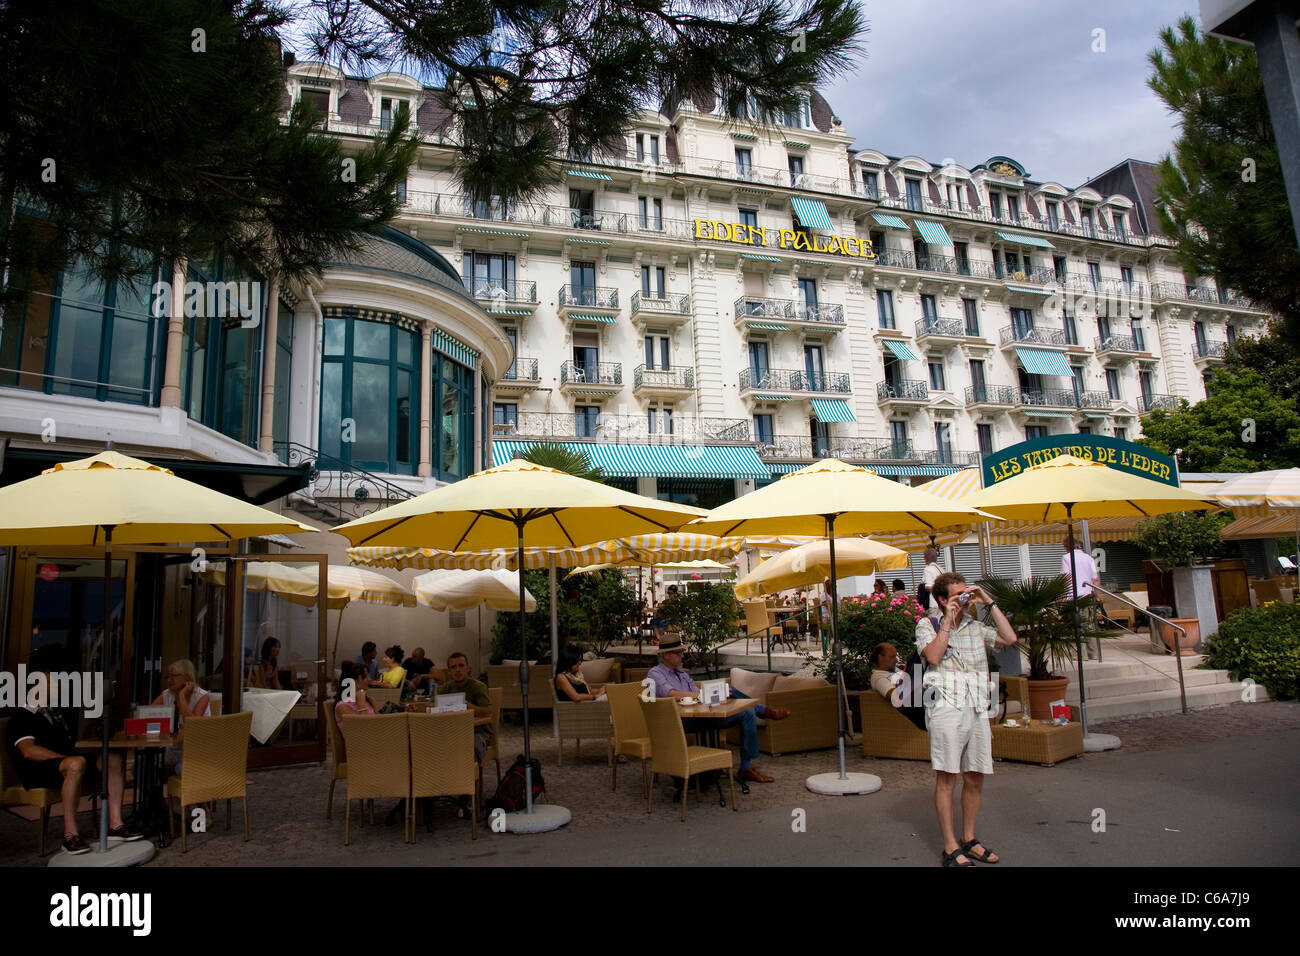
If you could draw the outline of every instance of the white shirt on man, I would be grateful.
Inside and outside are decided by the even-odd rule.
[[[1092,594],[1092,582],[1098,578],[1097,566],[1092,556],[1083,550],[1076,548],[1074,552],[1075,560],[1075,570],[1079,584],[1079,594],[1082,598]],[[1062,556],[1061,563],[1061,574],[1071,579],[1071,563],[1070,552],[1066,551]],[[1072,584],[1069,593],[1072,600],[1074,596]]]

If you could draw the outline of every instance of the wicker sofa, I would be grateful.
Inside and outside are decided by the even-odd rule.
[[[759,750],[770,755],[836,747],[838,729],[835,686],[819,678],[806,678],[734,668],[730,672],[731,685],[738,691],[759,700],[766,706],[789,708],[790,716],[782,721],[758,720]],[[740,727],[731,727],[726,734],[728,742],[740,744]]]

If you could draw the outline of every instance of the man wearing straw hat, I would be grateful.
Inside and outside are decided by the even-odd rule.
[[[698,733],[713,729],[724,729],[737,725],[741,727],[741,758],[738,779],[763,783],[773,782],[774,778],[764,775],[752,767],[752,761],[758,758],[759,752],[756,720],[761,717],[771,720],[783,720],[789,716],[789,709],[760,705],[719,721],[700,718],[683,720],[683,728],[688,733]],[[698,696],[699,688],[693,680],[682,668],[684,646],[677,635],[669,635],[658,647],[661,663],[649,671],[647,676],[655,682],[655,697],[681,698]],[[731,698],[748,699],[746,695],[732,687],[730,694]]]

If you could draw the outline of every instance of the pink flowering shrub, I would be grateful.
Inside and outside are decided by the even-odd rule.
[[[869,688],[871,651],[881,642],[892,643],[897,649],[901,660],[905,660],[915,646],[915,627],[926,614],[913,596],[905,594],[888,594],[872,593],[841,598],[838,617],[838,634],[842,647],[846,686],[852,689]],[[816,668],[829,679],[834,680],[832,662],[828,661]],[[829,632],[829,622],[823,622],[823,627]]]

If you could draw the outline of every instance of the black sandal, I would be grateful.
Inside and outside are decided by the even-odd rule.
[[[976,838],[967,842],[960,847],[960,851],[966,854],[968,858],[977,862],[991,865],[995,865],[1000,862],[1000,857],[996,860],[990,860],[986,858],[990,855],[997,855],[996,851],[983,844],[981,840]],[[984,855],[977,855],[970,850],[976,843],[984,847]]]
[[[958,863],[956,858],[965,853],[965,847],[960,847],[951,853],[941,855],[942,863],[944,867],[954,866],[959,867],[973,867],[976,865],[968,858],[965,863]]]

